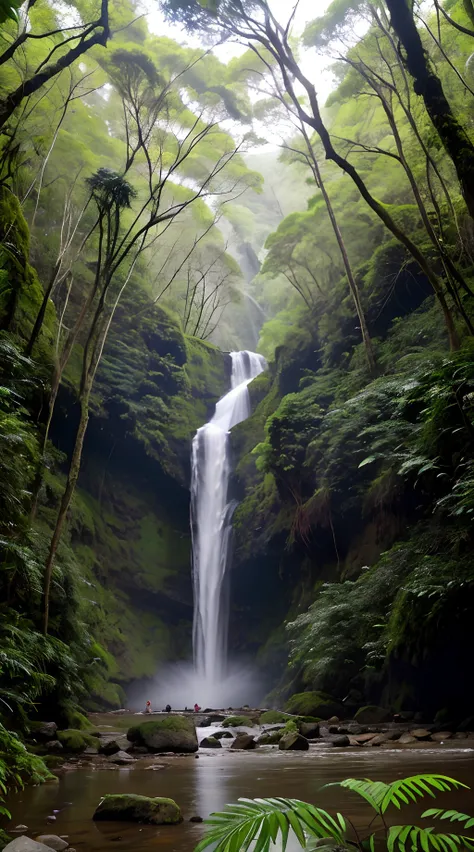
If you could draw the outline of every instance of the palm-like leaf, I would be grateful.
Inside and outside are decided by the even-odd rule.
[[[307,846],[307,835],[319,838],[332,838],[342,845],[345,841],[346,822],[340,813],[334,817],[322,809],[296,799],[273,798],[263,799],[259,798],[253,800],[240,798],[236,804],[228,805],[224,811],[212,814],[206,823],[212,827],[198,845],[195,852],[202,852],[210,847],[216,852],[237,852],[248,849],[250,844],[255,841],[253,852],[268,852],[270,845],[280,839],[282,852],[286,849],[289,835],[291,830],[303,848]]]
[[[389,784],[368,779],[348,779],[325,786],[338,786],[349,789],[363,798],[379,813],[384,814],[392,804],[398,809],[403,805],[428,795],[434,798],[437,792],[448,791],[462,787],[466,788],[466,785],[450,777],[438,774],[420,774],[395,781]]]
[[[460,812],[456,810],[430,809],[422,813],[422,818],[427,818],[432,817],[443,820],[448,820],[451,822],[459,822],[464,823],[464,828],[469,828],[474,827],[474,818],[469,815]]]
[[[448,852],[458,852],[458,850],[474,850],[474,839],[461,835],[436,833],[433,828],[424,829],[414,825],[390,826],[387,839],[387,852],[406,852],[407,848],[412,852]]]

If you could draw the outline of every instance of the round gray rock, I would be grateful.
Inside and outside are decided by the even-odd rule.
[[[58,852],[63,852],[70,844],[65,840],[56,835],[41,835],[36,838],[37,842],[41,843]]]
[[[36,841],[24,835],[16,838],[5,846],[3,852],[28,852],[50,852],[51,847]]]

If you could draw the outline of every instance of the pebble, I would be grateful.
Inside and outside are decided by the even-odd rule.
[[[189,822],[196,823],[201,823],[203,822],[203,818],[201,816],[197,815],[193,816],[189,819]]]
[[[28,830],[28,826],[21,824],[19,824],[12,829],[9,830],[12,832],[24,832]]]
[[[47,817],[47,821],[49,822],[53,822],[56,821],[56,816],[54,815],[50,815]]]

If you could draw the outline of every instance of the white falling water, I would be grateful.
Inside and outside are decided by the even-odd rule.
[[[231,390],[217,403],[215,413],[211,420],[197,431],[192,444],[191,521],[193,548],[194,617],[193,632],[193,648],[196,674],[209,703],[218,704],[227,671],[228,587],[226,574],[232,516],[234,505],[229,499],[228,490],[230,469],[229,450],[229,430],[250,415],[248,383],[266,368],[265,358],[255,353],[243,351],[231,353],[232,363]]]

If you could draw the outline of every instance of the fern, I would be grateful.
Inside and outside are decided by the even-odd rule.
[[[357,847],[361,852],[375,852],[376,833],[365,837],[357,835],[357,842],[347,837],[347,822],[339,812],[334,817],[326,811],[296,799],[272,798],[260,799],[241,799],[235,804],[226,806],[224,811],[212,814],[206,822],[211,828],[194,851],[203,852],[212,846],[213,852],[240,852],[252,846],[253,852],[269,852],[270,846],[280,840],[282,852],[286,850],[290,831],[303,849],[311,845],[311,838],[329,841],[327,846],[318,844],[318,849],[329,849],[332,842],[343,848]],[[452,833],[436,833],[433,827],[424,828],[411,824],[388,827],[383,817],[387,809],[392,805],[398,809],[427,795],[434,797],[440,792],[466,788],[461,782],[440,774],[421,774],[388,783],[363,779],[348,779],[324,787],[340,786],[358,794],[370,805],[380,819],[385,836],[387,852],[408,852],[422,852],[474,852],[474,838]],[[463,823],[466,829],[474,826],[474,818],[454,810],[431,809],[423,813],[423,818],[432,817]]]
[[[224,811],[212,814],[206,822],[213,827],[197,846],[195,852],[202,852],[212,846],[215,852],[238,852],[242,849],[248,849],[251,842],[256,841],[252,852],[268,852],[271,843],[275,843],[280,837],[282,852],[286,849],[291,830],[301,845],[305,849],[307,834],[320,838],[332,838],[342,845],[345,841],[346,823],[341,814],[337,814],[335,818],[325,811],[312,805],[296,799],[273,798],[252,800],[241,798],[236,804],[228,805]]]
[[[464,823],[464,828],[469,828],[474,827],[474,818],[466,814],[453,810],[429,809],[422,814],[422,818],[434,817],[443,820],[448,820],[451,822],[459,822]]]
[[[387,852],[406,852],[407,848],[412,852],[419,850],[423,852],[457,852],[461,849],[474,850],[474,838],[467,837],[454,834],[443,834],[434,832],[432,828],[424,829],[414,825],[390,826],[387,838]]]

